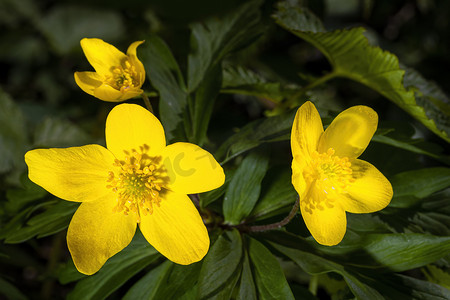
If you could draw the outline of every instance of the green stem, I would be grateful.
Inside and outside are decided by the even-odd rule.
[[[282,221],[266,225],[250,226],[246,227],[242,226],[242,230],[249,232],[259,232],[271,230],[276,229],[278,229],[286,225],[294,218],[297,213],[299,209],[299,198],[297,198],[288,216],[283,219]]]
[[[153,109],[148,97],[145,93],[144,91],[141,95],[141,97],[142,97],[147,108],[151,113],[154,113]]]

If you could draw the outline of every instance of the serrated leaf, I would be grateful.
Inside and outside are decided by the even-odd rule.
[[[155,296],[160,286],[164,281],[168,275],[168,273],[171,269],[173,264],[169,261],[166,261],[150,271],[137,282],[133,285],[123,298],[124,300],[147,299],[156,299]]]
[[[42,123],[38,125],[34,133],[34,137],[33,142],[35,147],[64,147],[81,146],[90,143],[91,141],[88,135],[75,125],[65,120],[58,119],[54,118],[46,118]]]
[[[260,220],[273,216],[271,215],[277,212],[281,209],[293,206],[298,195],[293,186],[291,177],[292,175],[290,168],[286,168],[273,170],[271,168],[263,182],[263,188],[260,200],[259,200],[249,216],[253,219]],[[268,184],[265,184],[266,180]]]
[[[261,4],[261,0],[254,0],[243,4],[235,10],[223,16],[210,18],[200,23],[194,23],[191,27],[192,32],[191,39],[191,51],[188,58],[188,90],[191,92],[195,91],[210,69],[215,67],[227,54],[240,48],[256,38],[261,32],[261,28],[259,7]]]
[[[240,233],[235,229],[220,236],[210,249],[203,262],[200,274],[198,289],[200,299],[207,299],[220,293],[225,286],[236,277],[238,277],[240,264],[242,259],[242,242]]]
[[[11,98],[4,92],[0,88],[0,169],[0,174],[9,171],[14,167],[24,166],[23,158],[27,141],[26,137],[27,135],[24,116],[21,110]]]
[[[10,189],[6,190],[6,197],[8,201],[5,205],[5,210],[9,213],[16,213],[29,203],[35,200],[45,197],[48,193],[47,191],[34,183],[28,178],[27,174],[21,174],[20,180],[22,184],[23,188],[18,188]]]
[[[428,281],[439,285],[450,290],[450,275],[449,270],[446,271],[437,267],[433,265],[429,265],[422,269],[422,271],[425,275]]]
[[[250,259],[254,270],[254,274],[258,296],[259,299],[295,299],[289,286],[279,263],[270,251],[262,244],[255,239],[249,238],[248,246]]]
[[[162,39],[155,35],[151,35],[146,38],[146,42],[140,47],[139,52],[147,73],[147,76],[152,86],[158,91],[160,96],[159,109],[161,120],[164,127],[167,140],[171,141],[175,138],[185,137],[185,133],[183,127],[183,117],[187,104],[187,94],[183,76],[178,65],[169,48]]]
[[[73,290],[68,294],[67,299],[103,299],[112,293],[122,285],[129,279],[154,261],[159,257],[159,253],[145,240],[141,233],[137,233],[133,239],[130,245],[107,261],[103,267],[95,274],[79,281]]]
[[[223,210],[225,222],[229,224],[236,225],[249,215],[257,201],[259,197],[261,189],[261,183],[267,171],[268,167],[269,159],[267,155],[261,151],[254,151],[244,158],[231,180],[225,195],[223,203]]]
[[[87,37],[95,37],[103,39],[106,41],[116,40],[123,36],[125,29],[121,15],[107,9],[102,9],[101,11],[86,7],[74,5],[63,5],[55,5],[46,15],[38,19],[39,28],[49,41],[55,50],[60,54],[66,54],[78,47],[81,39]]]
[[[447,103],[442,99],[422,97],[421,99],[415,98],[415,92],[420,84],[412,86],[410,81],[403,82],[405,73],[399,66],[399,62],[396,56],[377,47],[371,46],[363,33],[364,29],[360,27],[347,30],[337,30],[330,32],[324,31],[317,18],[307,9],[297,7],[286,2],[282,2],[278,5],[278,10],[274,17],[277,23],[282,27],[310,43],[323,53],[332,66],[333,70],[329,77],[339,76],[351,79],[370,87],[392,101],[446,141],[450,142],[450,129],[448,122],[450,114]]]
[[[216,152],[215,157],[223,160],[222,164],[243,153],[258,146],[263,143],[267,142],[283,140],[286,139],[286,135],[290,132],[296,111],[291,111],[277,116],[261,119],[251,122],[245,126],[237,133],[232,136],[225,141]]]
[[[293,84],[283,84],[279,82],[275,82],[269,81],[260,75],[248,69],[238,66],[233,68],[229,66],[224,68],[223,77],[223,81],[221,93],[238,94],[253,96],[270,100],[275,103],[278,103],[285,98],[289,98],[290,97],[300,90],[300,87]]]

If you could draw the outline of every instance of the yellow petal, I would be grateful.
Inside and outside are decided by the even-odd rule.
[[[200,193],[212,190],[219,187],[224,183],[225,179],[224,171],[211,154],[196,145],[188,143],[183,143],[179,142],[168,146],[162,151],[162,159],[164,166],[169,176],[169,182],[164,186],[175,192],[186,194]]]
[[[129,151],[133,149],[138,151],[142,145],[147,145],[149,148],[149,155],[154,156],[159,154],[165,146],[165,137],[163,127],[157,118],[147,110],[138,105],[132,104],[121,104],[114,107],[107,117],[106,126],[106,138],[107,148],[119,159],[124,159],[125,155],[124,151]]]
[[[119,66],[128,58],[125,54],[112,45],[103,41],[103,40],[95,38],[83,38],[80,43],[85,55],[89,62],[93,67],[99,75],[103,76],[110,75],[113,67]]]
[[[116,89],[105,83],[97,87],[94,91],[93,96],[101,100],[112,102],[119,102],[136,97],[143,93],[143,90],[137,88],[133,88],[128,90],[124,92],[122,92]]]
[[[67,234],[67,239],[68,247],[75,265],[79,272],[90,275],[98,271],[108,259],[123,249],[130,243],[135,233],[137,223],[135,214],[125,215],[121,212],[113,213],[113,208],[116,204],[115,198],[112,197],[103,201],[98,201],[86,203],[82,203],[74,215],[70,223]]]
[[[74,75],[75,80],[78,86],[85,92],[93,96],[94,96],[94,90],[100,86],[102,85],[102,77],[95,72],[75,72]]]
[[[316,151],[319,139],[323,131],[323,125],[319,114],[314,105],[309,101],[307,101],[299,108],[296,114],[293,125],[291,135],[291,142],[292,152],[294,159],[301,160],[305,155],[310,156],[312,152]]]
[[[310,186],[310,190],[306,196],[300,199],[300,203],[301,213],[308,229],[316,241],[322,245],[331,246],[338,244],[344,237],[346,230],[346,215],[344,209],[335,201],[331,202],[331,205],[327,205],[324,200],[326,195],[322,192]],[[309,204],[313,203],[313,207]]]
[[[140,229],[144,236],[151,245],[170,260],[176,263],[184,265],[190,264],[198,261],[202,259],[208,251],[210,242],[207,230],[197,210],[191,201],[188,196],[164,190],[162,194],[162,199],[160,203],[160,207],[154,206],[153,214],[141,217]]]
[[[350,186],[346,188],[347,194],[340,200],[344,209],[352,213],[368,213],[378,211],[387,206],[392,198],[393,194],[393,190],[391,184],[379,170],[368,162],[360,160],[354,160],[351,167],[353,171],[352,175],[355,180]]]
[[[127,51],[127,55],[129,58],[130,63],[135,67],[137,74],[138,72],[139,82],[139,88],[143,83],[145,79],[145,69],[143,65],[139,59],[137,57],[136,51],[137,47],[143,43],[145,42],[143,41],[136,41],[130,45]]]
[[[84,202],[97,200],[108,197],[112,194],[111,190],[106,188],[109,170],[113,167],[114,157],[110,151],[98,145],[86,145],[86,146],[61,149],[52,148],[50,149],[40,149],[28,151],[25,155],[25,161],[28,166],[30,180],[39,185],[54,195],[62,199],[70,201]]]
[[[292,183],[297,192],[300,196],[302,196],[306,190],[306,183],[303,175],[303,171],[304,165],[303,161],[299,161],[294,159],[292,162]]]
[[[333,121],[321,137],[319,143],[319,153],[325,153],[329,148],[333,148],[335,151],[335,155],[342,157],[356,158],[361,155],[368,145],[377,128],[378,120],[377,113],[372,109],[366,106],[354,106],[340,113]]]

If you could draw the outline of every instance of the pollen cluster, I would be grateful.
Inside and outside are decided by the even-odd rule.
[[[164,178],[164,171],[158,165],[157,159],[150,157],[144,153],[144,147],[141,147],[140,153],[134,149],[127,155],[123,161],[116,159],[113,165],[115,170],[109,172],[107,188],[111,188],[113,192],[117,194],[117,203],[113,210],[115,212],[122,212],[126,215],[133,213],[137,215],[138,223],[141,215],[149,215],[153,213],[155,204],[158,208],[161,201],[160,194]]]
[[[106,82],[114,88],[122,92],[125,92],[131,88],[138,87],[139,85],[138,74],[137,74],[135,66],[130,64],[128,60],[124,62],[125,68],[121,66],[117,66],[113,68],[112,73],[106,77]]]
[[[326,153],[319,153],[315,150],[311,156],[311,160],[304,170],[303,174],[306,182],[309,183],[310,188],[308,192],[311,195],[306,195],[304,203],[305,203],[305,211],[312,213],[312,210],[316,209],[323,210],[325,205],[329,208],[335,207],[333,203],[339,195],[345,193],[347,187],[355,181],[352,175],[351,163],[347,157],[343,157],[335,156],[335,149],[329,148]],[[312,195],[312,193],[318,193],[318,195]]]

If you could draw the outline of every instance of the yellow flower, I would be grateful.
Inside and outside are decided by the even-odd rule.
[[[88,61],[92,65],[96,72],[75,72],[74,75],[76,83],[82,90],[91,95],[104,101],[117,102],[123,101],[138,96],[144,92],[140,89],[144,82],[145,78],[145,70],[142,64],[136,56],[136,48],[145,41],[137,41],[131,44],[128,49],[126,55],[113,46],[100,39],[94,38],[83,38],[80,43]]]
[[[108,258],[120,251],[129,244],[133,237],[138,223],[141,231],[148,242],[162,254],[175,263],[188,264],[201,260],[209,249],[209,238],[207,230],[196,208],[186,194],[200,193],[214,189],[222,185],[225,178],[223,170],[210,153],[193,144],[180,142],[166,146],[164,131],[160,121],[148,111],[137,105],[131,104],[122,104],[115,107],[108,116],[105,131],[107,148],[97,145],[90,145],[60,149],[39,149],[26,152],[25,159],[28,166],[30,179],[54,195],[68,201],[82,202],[71,221],[67,233],[67,243],[75,265],[79,271],[85,274],[92,274],[98,271]]]
[[[338,244],[342,239],[346,231],[346,212],[357,213],[367,213],[380,210],[388,205],[393,195],[392,186],[382,173],[368,162],[357,159],[365,150],[377,128],[378,118],[377,113],[367,106],[354,106],[344,111],[338,115],[324,132],[321,119],[314,105],[308,101],[298,109],[294,122],[291,135],[291,144],[293,156],[292,169],[292,182],[300,197],[300,210],[307,227],[316,241],[321,244],[329,246]]]

